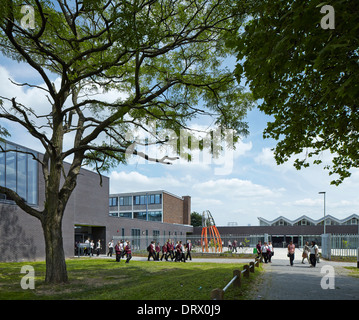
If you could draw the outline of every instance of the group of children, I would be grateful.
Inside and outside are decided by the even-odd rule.
[[[123,258],[126,254],[126,264],[127,262],[128,264],[132,257],[132,253],[131,244],[129,240],[123,241],[122,239],[120,242],[119,240],[115,247],[116,258],[116,262],[120,262],[121,258]],[[109,243],[109,252],[111,252],[110,256],[111,255],[112,256],[111,246]]]
[[[258,254],[257,257],[257,258],[261,258],[261,261],[263,261],[263,258],[265,263],[271,263],[271,259],[274,254],[274,250],[271,241],[267,242],[264,242],[262,246],[262,244],[261,241],[259,241],[255,249],[256,253]]]
[[[148,262],[152,256],[154,261],[162,261],[164,257],[166,261],[170,258],[176,262],[181,261],[185,262],[188,258],[192,261],[191,252],[192,248],[192,244],[190,240],[183,246],[182,241],[177,241],[176,246],[171,239],[168,239],[166,243],[161,248],[159,244],[152,240],[150,244],[147,248],[148,254]],[[125,240],[118,241],[114,247],[113,244],[113,240],[109,242],[108,247],[109,250],[107,255],[112,257],[113,249],[115,249],[116,257],[116,261],[119,262],[126,255],[126,263],[129,263],[132,257],[131,245],[129,240],[123,241]],[[160,259],[159,257],[160,253],[162,250],[162,255]]]
[[[166,243],[161,248],[159,243],[154,242],[156,241],[151,241],[150,245],[147,247],[148,255],[148,262],[152,256],[154,261],[163,260],[164,257],[167,262],[169,257],[172,261],[178,262],[182,261],[185,262],[188,258],[192,261],[191,252],[192,248],[192,244],[189,239],[185,245],[181,241],[177,241],[176,246],[173,241],[174,240],[168,239]],[[161,258],[159,258],[160,252],[162,252]]]

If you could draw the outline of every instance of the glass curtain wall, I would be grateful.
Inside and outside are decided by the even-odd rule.
[[[28,149],[14,145],[10,143],[1,141],[0,144],[0,185],[8,188],[14,191],[30,205],[38,205],[38,165],[32,154],[24,153],[25,152],[32,152],[37,158],[39,154]],[[3,195],[1,195],[0,200],[13,200]]]

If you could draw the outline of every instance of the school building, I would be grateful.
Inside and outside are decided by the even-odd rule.
[[[193,232],[190,223],[191,201],[190,196],[179,197],[162,190],[121,194],[109,196],[109,177],[102,176],[102,186],[98,174],[86,169],[81,169],[76,187],[69,200],[64,215],[62,225],[64,249],[66,258],[74,256],[76,242],[83,242],[88,238],[93,239],[95,243],[99,238],[103,244],[102,253],[106,253],[108,241],[119,238],[149,238],[150,242],[155,235],[185,237],[187,232]],[[0,193],[0,261],[17,261],[40,260],[45,259],[45,244],[41,224],[39,220],[22,211],[14,201]],[[32,154],[41,158],[41,154],[35,151],[8,141],[0,142],[3,149],[9,152],[0,152],[0,184],[15,191],[36,209],[42,210],[44,205],[45,185],[44,180],[39,163],[33,159]],[[65,171],[70,167],[66,162],[64,166]]]

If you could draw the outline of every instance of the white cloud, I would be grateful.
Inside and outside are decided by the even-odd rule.
[[[276,194],[267,187],[254,183],[248,180],[243,180],[236,178],[229,178],[231,179],[226,179],[210,180],[198,183],[193,187],[203,194],[217,195],[221,195],[224,197],[236,198],[251,197],[264,197],[273,196]]]
[[[182,187],[182,188],[186,185],[179,180],[169,175],[166,175],[162,177],[149,177],[138,172],[132,171],[128,173],[121,171],[112,171],[110,175],[110,193],[133,192],[139,191],[158,190],[164,190],[171,191],[168,189]]]

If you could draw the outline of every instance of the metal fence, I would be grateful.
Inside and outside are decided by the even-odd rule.
[[[343,235],[333,234],[335,235],[329,234],[323,234],[322,237],[323,246],[322,247],[322,256],[325,258],[330,260],[332,256],[349,257],[353,257],[357,256],[357,249],[359,246],[359,235]]]

